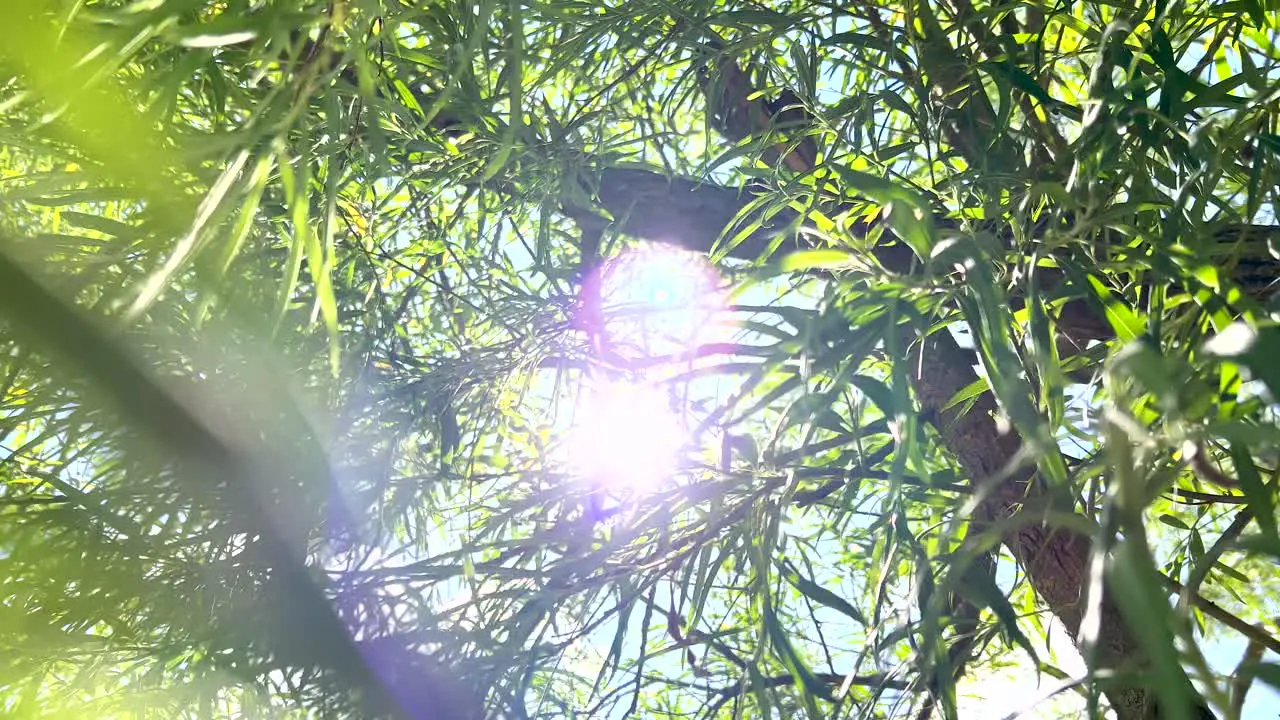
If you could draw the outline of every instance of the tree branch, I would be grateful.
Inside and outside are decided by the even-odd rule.
[[[1191,603],[1209,616],[1221,622],[1250,640],[1259,644],[1276,653],[1280,653],[1280,640],[1260,628],[1252,625],[1201,595],[1197,594],[1191,596]],[[1188,589],[1173,578],[1166,576],[1162,576],[1171,594],[1182,594]]]
[[[1036,498],[1052,503],[1052,499],[1020,457],[1021,441],[1015,434],[1000,431],[995,422],[998,409],[991,394],[983,393],[968,410],[949,405],[950,399],[977,380],[970,355],[959,347],[951,334],[945,330],[931,334],[913,345],[905,359],[914,370],[910,377],[923,413],[935,426],[948,450],[977,484],[985,478],[1004,477],[973,510],[971,533],[978,533],[1019,513],[1027,502]],[[1084,590],[1088,583],[1092,539],[1079,531],[1018,522],[1002,539],[1022,567],[1038,596],[1064,624],[1073,638],[1077,638],[1082,627]],[[1141,647],[1108,597],[1104,595],[1096,657],[1104,667],[1116,668],[1142,655]],[[949,598],[958,639],[947,652],[954,678],[960,675],[972,649],[980,610],[958,593]],[[1149,717],[1153,698],[1142,687],[1108,688],[1107,697],[1122,720]],[[750,112],[739,112],[720,119],[719,131],[737,141],[769,132],[770,128],[759,126],[757,107]],[[884,266],[905,272],[903,253],[889,254],[883,245],[874,251]],[[994,559],[988,552],[969,569],[990,574],[994,569]],[[749,106],[752,100],[711,98],[711,105]],[[816,169],[798,160],[785,163],[795,171]],[[942,676],[930,682],[931,695],[936,701]],[[690,246],[708,251],[711,239],[704,237]]]
[[[915,369],[910,378],[921,408],[968,476],[979,482],[984,478],[1004,477],[975,509],[973,533],[1020,513],[1027,501],[1046,494],[1028,468],[1007,472],[1019,456],[1021,439],[998,429],[993,418],[999,410],[990,394],[982,394],[967,412],[946,405],[955,394],[976,380],[971,353],[960,348],[950,334],[942,330],[913,345],[906,361]],[[600,168],[588,183],[591,207],[566,200],[563,212],[583,225],[596,226],[612,221],[615,231],[707,252],[744,217],[753,198],[750,189],[734,189],[635,168]],[[1081,629],[1083,588],[1087,585],[1091,540],[1087,535],[1066,529],[1021,522],[1002,538],[1026,573],[1036,593],[1074,637]],[[764,157],[800,175],[815,169],[815,154],[799,149],[804,143],[774,142],[779,128],[773,108],[755,94],[738,65],[721,52],[716,55],[715,78],[704,78],[703,88],[719,131],[732,140],[768,138]],[[794,229],[805,221],[798,214],[786,209],[770,218],[771,225],[752,232],[724,252],[728,257],[746,260],[778,257],[804,244]],[[1109,600],[1104,599],[1097,658],[1104,667],[1116,667],[1140,653],[1140,647]],[[1081,347],[1091,340],[1110,340],[1115,336],[1100,312],[1078,300],[1065,306],[1057,321],[1064,335]],[[1108,696],[1121,718],[1142,718],[1149,701],[1145,691],[1138,688],[1108,689]],[[911,272],[913,255],[899,243],[876,247],[875,256],[885,268],[898,273]],[[1223,241],[1280,237],[1280,227],[1235,225],[1219,229],[1214,235]],[[467,123],[439,112],[430,122],[436,130],[454,133]],[[865,234],[874,228],[870,224],[853,226],[852,233]]]

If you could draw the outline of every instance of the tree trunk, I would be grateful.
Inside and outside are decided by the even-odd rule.
[[[977,488],[1006,471],[1016,458],[1022,441],[1014,434],[1000,432],[993,417],[997,409],[992,394],[984,393],[966,412],[959,406],[944,410],[947,401],[977,380],[972,353],[960,348],[948,331],[938,331],[915,345],[907,357],[912,369],[911,380],[924,415],[934,423],[945,445]],[[1063,623],[1078,645],[1089,574],[1091,539],[1076,530],[1026,523],[1007,533],[1002,539],[1022,567],[1038,597]],[[754,92],[736,61],[724,55],[715,60],[715,82],[703,81],[710,109],[719,131],[731,140],[740,141],[771,135],[772,108]],[[1010,474],[986,495],[972,517],[978,531],[987,524],[1011,518],[1032,501],[1038,505],[1049,499],[1029,468]],[[1144,651],[1104,592],[1098,646],[1094,653],[1095,668],[1143,667]],[[1153,694],[1145,688],[1110,686],[1103,690],[1120,720],[1147,720],[1156,716]],[[902,274],[912,269],[913,257],[901,244],[878,248],[875,252],[882,265]],[[773,159],[799,174],[814,170],[813,153],[799,152]],[[953,617],[977,618],[976,608],[962,597],[954,597]],[[961,640],[951,666],[961,672],[968,654],[969,642]],[[690,247],[706,251],[718,235],[696,235]],[[643,217],[659,214],[660,204],[646,203],[638,207]],[[972,567],[990,573],[995,565],[990,556]],[[750,238],[748,249],[767,250],[764,238]],[[696,209],[702,225],[712,221],[706,207]],[[602,189],[599,196],[606,205],[618,199]],[[615,218],[631,217],[632,213],[611,212]],[[777,154],[786,145],[766,145]],[[628,185],[638,186],[637,176],[630,175]],[[713,220],[728,223],[731,219],[719,214]]]

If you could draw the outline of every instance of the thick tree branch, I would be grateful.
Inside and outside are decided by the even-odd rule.
[[[682,177],[669,177],[660,172],[630,168],[601,168],[593,181],[597,209],[566,204],[564,212],[576,221],[592,225],[607,222],[598,212],[604,209],[613,219],[613,229],[626,235],[709,252],[717,247],[713,244],[723,233],[727,238],[754,218],[746,210],[755,197],[749,188],[735,189]],[[809,224],[789,209],[775,214],[767,224],[724,250],[726,257],[749,261],[767,257],[780,257],[791,251],[808,247],[794,230]],[[1115,334],[1102,311],[1083,300],[1071,300],[1058,311],[1057,326],[1074,353],[1084,349],[1090,342],[1114,340]],[[1260,300],[1275,291],[1273,283],[1280,274],[1280,262],[1264,257],[1238,261],[1233,278],[1248,295]],[[1238,244],[1280,242],[1280,225],[1226,224],[1214,231],[1214,243],[1226,252]],[[878,247],[874,255],[887,270],[898,273],[911,272],[912,253],[900,243]],[[1046,282],[1045,291],[1056,291],[1064,280],[1047,272],[1041,274]],[[855,235],[864,236],[874,228],[874,223],[855,223],[848,228]],[[937,222],[943,231],[956,226],[944,219]],[[1015,309],[1021,306],[1021,298],[1011,297]]]
[[[977,379],[972,367],[972,357],[957,346],[949,333],[941,331],[916,347],[932,346],[926,354],[913,354],[910,358],[912,367],[920,367],[920,373],[913,378],[918,393],[928,389],[935,402],[925,403],[923,410],[927,416],[937,418],[950,398]],[[717,115],[718,129],[733,141],[744,141],[770,131],[773,123],[764,124],[769,118],[768,109],[750,86],[744,85],[742,73],[731,59],[721,60],[718,71],[729,78],[728,82],[708,84],[706,88],[720,91],[707,100],[712,107],[738,107],[740,111],[727,115]],[[936,675],[927,682],[930,692],[920,716],[926,717],[944,693],[943,687],[961,675],[974,648],[982,610],[960,594],[952,594],[947,612],[956,638],[946,652],[948,676]],[[896,272],[905,273],[911,269],[913,258],[902,246],[885,246],[877,249],[876,255],[882,264]],[[783,162],[792,170],[803,174],[814,170],[816,153],[807,155],[797,152]],[[1014,455],[1010,453],[981,472],[975,472],[972,464],[961,463],[975,480],[991,476],[1001,471]],[[975,560],[965,571],[993,577],[995,563],[993,555],[985,554]],[[941,370],[943,379],[953,379],[944,385],[945,397],[939,395],[933,375]],[[993,432],[983,438],[986,446],[999,435]],[[988,414],[986,419],[994,432],[994,424]],[[741,96],[725,97],[736,90]],[[954,451],[958,445],[948,442],[948,446]],[[940,429],[946,434],[948,423]]]
[[[707,251],[718,238],[734,236],[734,230],[759,217],[745,211],[755,197],[751,188],[733,188],[637,168],[601,167],[587,183],[588,194],[596,203],[589,207],[566,201],[561,211],[593,233],[611,222],[613,230],[630,236]],[[744,141],[766,130],[771,133],[799,125],[806,115],[793,99],[778,107],[759,97],[746,101],[754,92],[741,69],[728,55],[714,55],[715,70],[725,78],[718,81],[703,68],[703,90],[720,96],[710,102],[722,109],[715,114],[719,129],[731,140]],[[751,261],[808,247],[796,230],[812,224],[789,208],[771,216],[765,225],[722,249],[728,258]],[[1071,300],[1058,311],[1057,326],[1062,335],[1064,356],[1082,351],[1091,342],[1113,340],[1115,335],[1103,312],[1083,300]],[[1275,279],[1280,276],[1280,262],[1256,253],[1238,261],[1231,276],[1248,295],[1259,298],[1272,292]],[[1225,251],[1240,244],[1264,244],[1280,241],[1280,226],[1228,223],[1214,230],[1214,242]],[[775,163],[781,161],[793,172],[803,173],[817,156],[816,144],[810,136],[790,143],[780,136],[778,142],[766,149],[762,159]],[[459,136],[477,124],[445,107],[430,117],[429,128],[446,136]],[[876,257],[890,272],[910,272],[913,254],[899,243],[877,248]],[[437,98],[406,83],[421,109],[435,108]],[[862,238],[877,226],[876,221],[848,224],[847,231]],[[354,69],[348,66],[339,69],[337,77],[355,89],[360,85]],[[1046,271],[1040,276],[1054,287],[1061,285],[1062,277]],[[938,223],[942,229],[954,228],[955,224],[941,218]],[[717,54],[724,45],[713,39],[709,45]],[[304,44],[303,54],[314,54],[314,49]],[[1017,295],[1010,298],[1015,308],[1021,305]],[[384,97],[396,98],[394,91],[386,91]],[[778,155],[790,146],[790,154]],[[837,213],[840,207],[826,209]]]

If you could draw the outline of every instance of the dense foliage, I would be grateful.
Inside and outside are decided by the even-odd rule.
[[[0,16],[0,710],[9,717],[817,718],[996,717],[1025,706],[1035,717],[1236,718],[1260,712],[1280,684],[1276,512],[1280,335],[1271,294],[1280,252],[1273,212],[1280,169],[1278,16],[1260,2],[816,1],[9,0]]]

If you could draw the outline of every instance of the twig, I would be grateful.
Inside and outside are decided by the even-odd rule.
[[[1192,604],[1203,611],[1207,615],[1221,622],[1250,640],[1258,642],[1273,652],[1280,653],[1280,640],[1261,629],[1246,622],[1210,600],[1198,594],[1190,595]],[[1162,573],[1162,577],[1171,593],[1183,593],[1186,589],[1184,585]]]
[[[1239,536],[1253,518],[1253,512],[1246,506],[1238,512],[1231,523],[1199,561],[1193,571],[1180,601],[1180,605],[1185,605],[1189,595],[1197,594],[1200,586],[1218,559]]]
[[[1219,487],[1233,489],[1239,488],[1239,482],[1235,479],[1227,476],[1210,463],[1202,445],[1198,443],[1189,442],[1184,449],[1184,453],[1189,464],[1193,471],[1203,479]]]
[[[1247,502],[1246,498],[1242,495],[1203,493],[1179,487],[1176,487],[1170,491],[1170,499],[1176,502],[1199,505],[1212,503],[1233,504],[1243,504]]]

